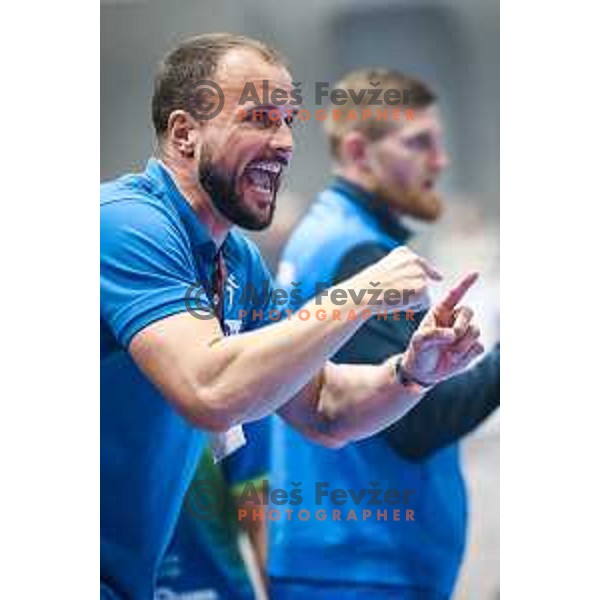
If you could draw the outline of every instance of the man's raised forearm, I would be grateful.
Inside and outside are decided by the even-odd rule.
[[[383,290],[411,290],[411,299],[402,308],[412,309],[426,302],[428,279],[439,279],[440,275],[422,259],[404,247],[391,252],[382,260],[342,284],[351,294],[344,305],[337,304],[328,296],[310,302],[303,307],[313,319],[303,311],[258,330],[224,338],[216,319],[200,320],[184,313],[158,321],[136,335],[129,348],[138,365],[180,412],[196,426],[213,431],[221,431],[239,423],[260,418],[273,412],[300,392],[322,369],[328,359],[348,340],[365,321],[364,311],[371,313],[364,291],[374,285]],[[384,310],[394,310],[399,307],[395,304],[380,306]]]
[[[210,347],[210,356],[208,361],[205,353],[202,362],[202,385],[215,409],[224,414],[225,427],[260,418],[271,413],[301,390],[322,368],[327,359],[345,343],[364,322],[356,305],[335,306],[325,299],[320,305],[310,302],[304,306],[313,316],[317,308],[324,310],[327,316],[325,320],[310,319],[302,320],[295,314],[284,320],[253,332],[217,339]],[[357,320],[346,319],[350,310],[358,311]],[[332,319],[333,309],[341,312],[339,319]]]
[[[424,395],[430,387],[465,369],[484,350],[479,341],[479,329],[471,323],[473,312],[466,306],[457,307],[458,303],[477,278],[474,273],[466,277],[437,305],[430,311],[411,338],[406,352],[389,358],[381,365],[353,365],[328,363],[323,371],[315,390],[316,401],[310,402],[311,387],[304,392],[306,413],[312,408],[313,423],[301,422],[306,434],[327,445],[338,445],[369,436],[387,427],[407,413]],[[285,416],[295,418],[297,423],[302,413],[297,409],[294,415],[291,411]]]
[[[367,437],[384,429],[407,413],[424,395],[427,389],[415,383],[401,384],[397,376],[395,364],[398,357],[392,357],[380,365],[339,365],[328,363],[323,373],[323,380],[320,390],[314,426],[322,435],[337,441],[339,445]]]
[[[196,403],[199,414],[197,421],[201,423],[205,414],[210,413],[218,428],[225,428],[245,421],[257,419],[273,412],[297,394],[322,370],[325,363],[355,332],[365,321],[361,312],[370,308],[363,292],[340,307],[327,296],[307,303],[304,308],[313,316],[320,308],[325,319],[300,319],[300,312],[289,318],[254,332],[228,337],[217,337],[209,346],[209,356],[205,349],[195,357],[196,376],[194,385],[202,392],[202,398]],[[405,248],[399,248],[389,253],[385,258],[341,284],[349,290],[362,291],[376,284],[383,291],[390,289],[412,290],[410,304],[402,308],[413,308],[426,300],[429,279],[439,280],[442,276],[424,260]],[[354,318],[348,318],[351,310],[357,313]]]

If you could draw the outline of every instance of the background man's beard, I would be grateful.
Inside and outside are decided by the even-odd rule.
[[[274,197],[266,217],[255,214],[251,209],[244,204],[244,199],[236,190],[236,181],[234,177],[228,177],[218,171],[212,162],[208,152],[203,152],[203,156],[200,162],[198,172],[199,181],[203,188],[210,196],[217,210],[232,223],[247,230],[259,231],[268,227],[272,222],[276,203],[275,199],[276,189],[274,193]]]
[[[395,212],[428,222],[436,221],[440,216],[442,212],[442,202],[440,196],[432,190],[424,190],[417,188],[398,188],[393,190],[385,186],[381,186],[376,192],[386,198],[390,206]]]

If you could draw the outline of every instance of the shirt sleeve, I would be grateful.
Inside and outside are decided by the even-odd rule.
[[[459,440],[478,426],[499,404],[499,377],[500,351],[498,346],[473,368],[436,386],[407,414],[380,434],[393,449],[406,459],[416,461],[423,460],[438,450]],[[377,364],[394,354],[404,351],[426,313],[415,313],[414,321],[371,318],[334,357],[334,362]],[[376,243],[368,243],[351,250],[341,261],[335,276],[336,282],[346,279],[385,256],[387,252]]]
[[[456,442],[471,432],[500,405],[500,346],[496,345],[481,361],[467,371],[436,386],[404,417],[382,432],[388,444],[407,459],[417,461],[425,459],[438,450]]]
[[[101,242],[100,263],[101,287],[100,292],[101,316],[119,343],[126,348],[134,335],[152,322],[186,310],[186,294],[197,279],[191,252],[184,234],[173,217],[160,207],[141,200],[124,200],[101,205]],[[194,297],[194,305],[209,308],[211,303],[201,289]]]

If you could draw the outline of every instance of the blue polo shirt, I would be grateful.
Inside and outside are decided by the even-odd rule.
[[[153,595],[157,570],[170,538],[186,492],[206,440],[203,432],[193,428],[179,415],[132,361],[127,349],[134,335],[153,322],[186,310],[186,293],[191,285],[212,280],[217,250],[204,225],[200,222],[166,170],[157,160],[151,158],[144,173],[128,175],[101,186],[101,288],[100,292],[101,384],[101,593],[108,598],[148,599]],[[271,278],[256,247],[239,232],[231,231],[223,244],[222,253],[226,267],[224,318],[226,333],[233,334],[263,325],[251,311],[268,310],[268,295],[242,300],[241,294],[249,282],[258,289]],[[211,308],[206,294],[194,294],[196,305]],[[240,316],[240,309],[246,309],[247,316]]]

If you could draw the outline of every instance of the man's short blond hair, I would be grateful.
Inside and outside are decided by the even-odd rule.
[[[334,88],[354,92],[354,99],[348,92],[346,100],[329,105],[327,118],[323,121],[331,152],[335,159],[339,159],[340,143],[344,136],[354,130],[362,131],[368,138],[374,141],[382,137],[396,126],[390,118],[381,118],[382,111],[386,109],[419,109],[426,108],[435,102],[437,98],[427,85],[416,78],[397,71],[383,68],[366,68],[350,72],[335,84]],[[349,111],[361,112],[361,116],[365,115],[365,109],[370,109],[371,116],[364,118],[349,118]],[[387,105],[384,99],[390,99],[393,103]],[[361,96],[361,90],[368,91]],[[370,90],[383,90],[377,93]]]

